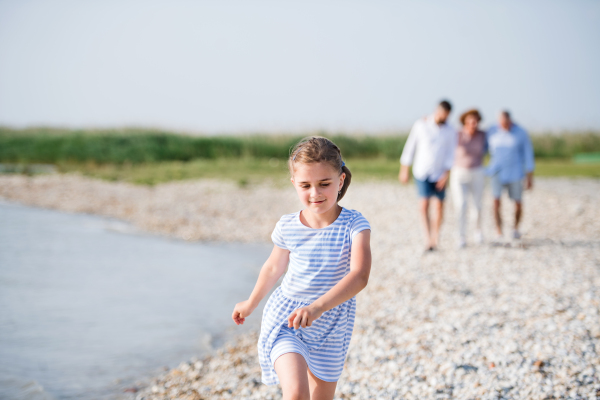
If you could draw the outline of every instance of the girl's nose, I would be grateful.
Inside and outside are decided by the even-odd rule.
[[[315,198],[319,196],[320,194],[320,190],[316,187],[313,186],[311,189],[310,193],[311,197]]]

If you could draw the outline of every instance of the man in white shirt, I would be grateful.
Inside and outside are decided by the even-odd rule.
[[[455,150],[457,142],[457,132],[446,122],[451,110],[451,104],[445,100],[440,102],[433,114],[417,121],[413,126],[403,150],[400,160],[401,164],[399,178],[401,183],[409,183],[409,168],[412,164],[412,170],[418,192],[420,197],[419,208],[422,224],[424,228],[426,245],[426,251],[434,251],[438,245],[439,233],[443,216],[443,201],[445,197],[445,189],[450,170],[453,164]],[[433,203],[432,219],[429,215],[429,204]]]

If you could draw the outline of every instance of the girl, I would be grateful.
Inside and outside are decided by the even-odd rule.
[[[342,372],[353,328],[356,305],[355,295],[367,285],[371,264],[370,241],[370,225],[359,212],[341,207],[338,203],[346,192],[351,180],[350,172],[343,162],[339,148],[331,141],[322,137],[305,138],[293,148],[288,163],[292,182],[304,207],[302,211],[282,216],[271,235],[275,247],[262,269],[255,287],[248,300],[236,304],[232,317],[236,324],[242,324],[283,274],[289,262],[289,267],[282,284],[271,295],[264,309],[258,347],[263,383],[270,385],[281,383],[284,399],[333,399],[337,382]]]

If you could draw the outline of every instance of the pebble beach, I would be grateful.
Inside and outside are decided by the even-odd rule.
[[[418,216],[416,190],[412,185],[402,186],[395,182],[353,182],[340,205],[359,211],[371,222],[373,263],[369,286],[357,296],[357,319],[346,365],[336,393],[336,399],[600,399],[600,207],[600,179],[535,179],[533,190],[525,193],[521,240],[504,239],[494,241],[489,186],[484,199],[484,245],[470,243],[463,250],[456,247],[457,226],[451,199],[446,202],[440,249],[424,255]],[[192,241],[270,242],[270,233],[280,216],[302,208],[291,185],[265,183],[241,187],[235,183],[208,180],[173,182],[150,187],[102,181],[79,176],[54,174],[36,176],[0,175],[0,200],[72,212],[97,214],[127,221],[144,231]],[[261,385],[256,345],[257,331],[234,336],[226,346],[198,359],[183,360],[180,366],[148,380],[148,384],[129,395],[136,399],[281,399],[280,388]],[[503,211],[507,228],[512,221],[512,205],[504,200]],[[240,302],[250,294],[240,293]]]

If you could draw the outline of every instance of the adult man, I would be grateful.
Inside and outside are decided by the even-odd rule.
[[[451,104],[445,100],[440,102],[433,114],[416,122],[413,126],[403,150],[400,160],[401,165],[399,176],[399,181],[406,184],[409,180],[409,166],[413,166],[412,170],[418,192],[420,198],[419,203],[420,219],[425,232],[426,251],[434,251],[438,245],[439,233],[443,216],[443,203],[445,196],[445,189],[450,170],[453,164],[455,149],[457,141],[457,132],[450,126],[446,122],[451,110]],[[432,202],[434,211],[431,219],[429,215],[429,206]]]
[[[515,216],[514,227],[512,235],[514,239],[519,239],[521,235],[518,229],[522,214],[522,202],[523,178],[525,177],[525,189],[530,189],[533,184],[534,158],[533,149],[529,136],[524,129],[512,122],[511,117],[508,111],[502,111],[499,115],[497,126],[493,126],[487,133],[487,137],[491,158],[488,167],[488,174],[492,176],[491,181],[494,203],[493,207],[498,240],[502,240],[502,222],[500,211],[502,190],[506,187],[510,199],[515,202]]]

